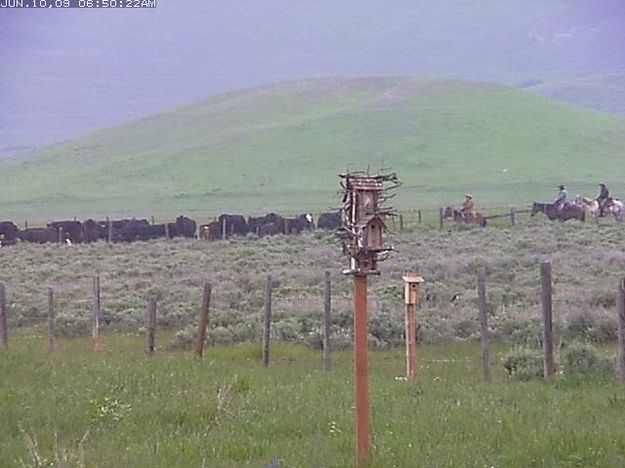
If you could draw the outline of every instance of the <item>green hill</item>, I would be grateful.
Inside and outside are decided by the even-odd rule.
[[[427,208],[460,201],[466,192],[472,192],[480,206],[522,205],[534,200],[554,197],[556,183],[565,182],[573,193],[595,194],[597,181],[605,181],[625,193],[625,119],[600,115],[512,89],[489,84],[397,78],[332,78],[294,82],[228,94],[88,135],[49,148],[33,156],[0,165],[0,190],[4,218],[106,215],[170,215],[181,212],[198,213],[324,210],[337,205],[338,173],[351,169],[392,167],[403,182],[394,205],[400,208]]]

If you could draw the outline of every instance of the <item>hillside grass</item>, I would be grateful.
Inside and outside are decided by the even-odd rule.
[[[350,170],[393,168],[404,183],[394,201],[398,208],[434,208],[457,200],[470,191],[483,206],[525,205],[533,200],[553,198],[556,185],[564,181],[573,193],[594,194],[598,181],[606,181],[618,193],[623,187],[622,156],[625,152],[625,119],[594,114],[571,106],[553,103],[517,90],[489,84],[407,78],[330,78],[295,82],[229,94],[78,138],[49,148],[30,158],[1,163],[0,182],[4,218],[29,217],[41,218],[114,215],[157,216],[238,211],[250,214],[268,211],[322,211],[337,205],[338,173]]]

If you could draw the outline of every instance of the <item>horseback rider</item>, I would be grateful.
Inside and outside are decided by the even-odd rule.
[[[466,221],[467,221],[475,217],[476,213],[475,209],[475,205],[471,194],[467,194],[464,201],[462,205],[461,211]]]
[[[609,190],[604,182],[599,184],[600,188],[600,193],[596,199],[599,205],[599,216],[601,217],[605,216],[605,211],[608,200],[610,196]]]
[[[566,204],[567,205],[571,203],[571,201],[568,192],[563,184],[558,186],[559,190],[558,195],[554,201],[554,205],[556,206],[556,210],[559,214]]]

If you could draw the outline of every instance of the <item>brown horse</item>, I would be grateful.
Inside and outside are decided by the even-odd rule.
[[[447,206],[444,211],[443,218],[453,218],[455,222],[467,224],[472,223],[484,227],[486,226],[486,218],[481,214],[476,212],[474,216],[469,215],[465,215],[462,211],[451,206]]]
[[[558,220],[562,222],[571,219],[576,219],[580,221],[585,221],[585,211],[583,207],[575,204],[564,204],[559,211],[554,203],[540,203],[534,202],[532,207],[531,216],[535,216],[536,213],[542,212],[551,220]]]

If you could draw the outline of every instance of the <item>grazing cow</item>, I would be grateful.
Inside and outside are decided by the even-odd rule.
[[[284,231],[275,223],[271,222],[272,223],[267,223],[263,225],[259,228],[259,236],[263,237],[267,236],[271,236],[280,234]]]
[[[56,221],[48,224],[48,228],[54,228],[57,233],[57,240],[60,229],[62,229],[64,235],[64,239],[69,239],[73,243],[80,243],[82,240],[83,229],[82,228],[82,223],[78,221]]]
[[[322,213],[319,217],[317,223],[317,227],[321,229],[330,230],[338,230],[341,226],[341,219],[340,212],[329,212],[327,213]]]
[[[220,225],[223,233],[224,224],[225,222],[225,231],[226,237],[230,237],[232,235],[245,235],[250,232],[248,224],[245,219],[242,215],[225,214],[221,214],[218,219]]]
[[[112,240],[115,242],[131,242],[137,240],[139,237],[139,231],[144,228],[151,225],[146,219],[132,219],[127,219],[111,221],[112,229]],[[108,236],[108,226],[106,221],[99,223],[103,225],[107,232],[106,236]]]
[[[200,235],[202,239],[209,240],[218,240],[222,238],[222,228],[219,222],[215,220],[215,222],[200,226]]]
[[[13,222],[9,221],[2,221],[0,224],[0,246],[16,244],[17,236],[19,230]]]
[[[148,224],[141,224],[136,227],[136,231],[134,237],[137,240],[146,240],[155,239],[163,237],[166,237],[169,229],[172,229],[176,226],[172,223],[167,223],[167,229],[165,224],[160,224],[152,225]],[[172,237],[171,230],[168,237]]]
[[[310,230],[314,229],[314,224],[312,215],[309,213],[300,215],[293,219],[287,219],[288,231],[289,234],[300,233],[305,230]]]
[[[176,218],[173,231],[170,227],[170,235],[183,237],[188,238],[195,238],[197,226],[195,221],[185,216],[180,216]]]
[[[46,228],[32,228],[19,231],[17,237],[21,240],[26,242],[30,242],[42,244],[49,243],[53,243],[58,241],[58,234],[57,230],[51,227]]]
[[[82,238],[84,242],[90,243],[95,242],[99,239],[105,239],[107,234],[106,227],[92,219],[88,219],[82,223]]]
[[[261,232],[262,227],[269,224],[274,224],[278,228],[279,232],[285,232],[284,225],[285,227],[285,219],[281,216],[274,213],[270,213],[262,217],[252,217],[248,218],[248,223],[249,232],[255,233],[258,235],[262,235]]]

